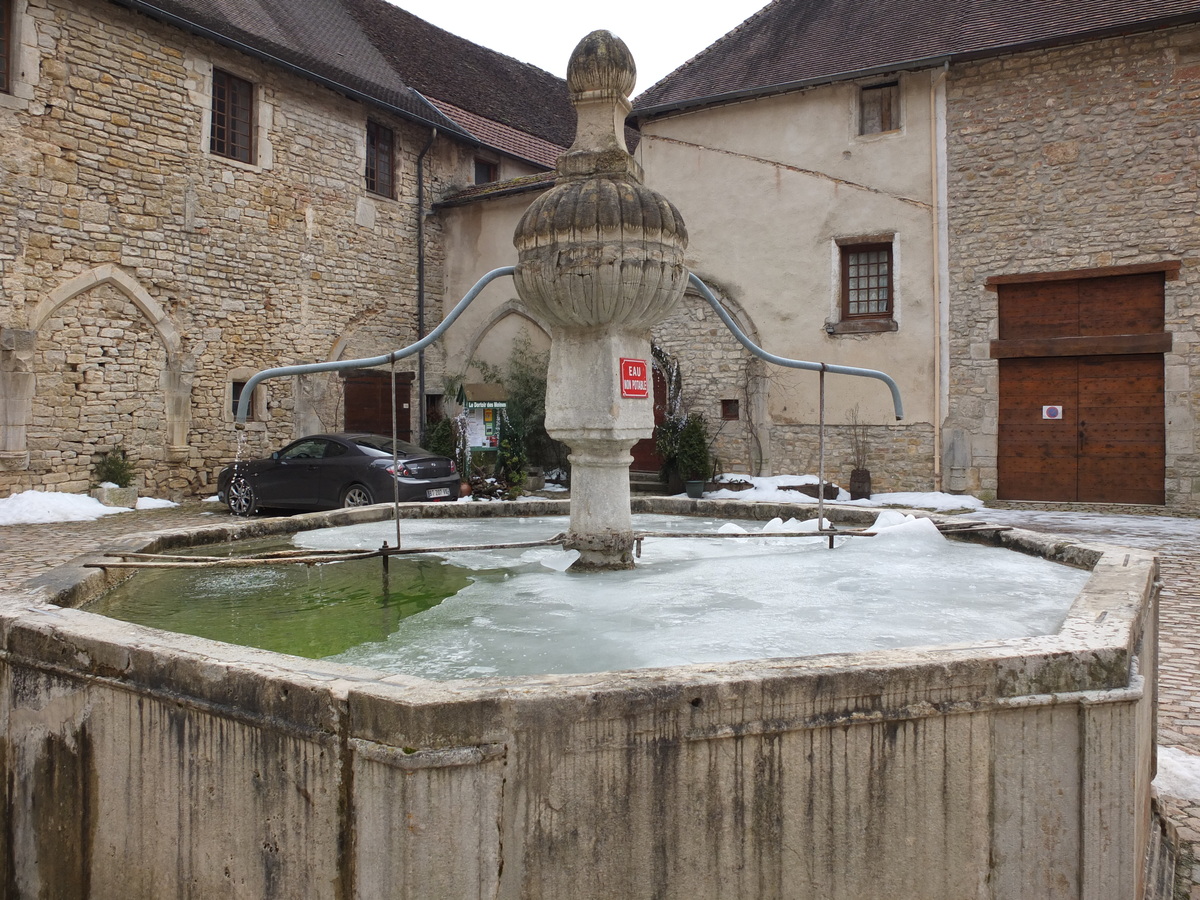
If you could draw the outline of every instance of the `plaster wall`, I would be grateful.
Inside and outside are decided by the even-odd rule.
[[[159,496],[179,497],[210,490],[215,473],[236,454],[229,389],[233,374],[286,364],[375,355],[411,342],[416,336],[416,160],[429,132],[255,60],[99,0],[22,0],[14,5],[21,71],[13,94],[0,98],[0,448],[0,494],[28,488],[86,491],[96,455],[122,445],[137,465],[141,486]],[[335,376],[269,382],[248,433],[247,455],[264,454],[304,430],[342,425],[341,384]],[[257,156],[252,164],[233,162],[207,150],[213,67],[247,78],[255,87]],[[397,200],[369,194],[363,182],[367,116],[395,129]],[[426,158],[427,199],[470,180],[470,157],[442,136]],[[428,321],[437,322],[444,254],[437,217],[426,221]],[[426,353],[432,381],[441,380],[440,352]],[[129,415],[128,405],[141,399],[149,415],[143,422]]]
[[[442,307],[448,312],[483,275],[495,268],[516,265],[517,257],[513,236],[519,220],[539,192],[528,192],[503,197],[496,197],[439,210],[446,242],[445,292],[442,298]],[[530,316],[519,299],[512,278],[502,278],[492,282],[460,317],[441,340],[447,362],[447,375],[471,380],[480,374],[470,364],[477,359],[502,369],[507,365],[515,339],[523,330],[535,352],[549,351],[549,329]]]
[[[1200,157],[1196,151],[1200,98],[1195,88],[1200,71],[1200,28],[1189,26],[1034,53],[1012,55],[953,67],[947,89],[951,310],[949,427],[961,432],[968,489],[988,493],[996,491],[998,365],[989,356],[989,342],[997,337],[997,295],[984,286],[989,276],[1071,271],[1147,263],[1180,262],[1178,277],[1165,281],[1166,330],[1172,333],[1172,350],[1165,355],[1167,505],[1186,510],[1200,509],[1200,454],[1196,441],[1196,411],[1200,406],[1200,273],[1200,232],[1195,228]]]
[[[308,897],[841,898],[1140,899],[1153,760],[1156,596],[1154,557],[1021,532],[1005,532],[1004,544],[1092,568],[1093,573],[1058,634],[995,644],[569,676],[436,683],[239,648],[118,623],[71,608],[116,576],[70,567],[44,577],[23,594],[0,597],[0,882],[12,898]],[[382,517],[386,508],[260,521],[126,543],[146,550]],[[639,503],[646,511],[689,510],[704,515],[806,515],[812,507],[662,500]],[[463,516],[462,506],[413,505],[405,514]],[[521,516],[564,508],[564,503],[520,504]],[[488,504],[487,516],[505,515],[505,504]]]
[[[895,421],[888,392],[879,383],[831,375],[826,382],[827,423],[845,426],[856,406],[860,420],[875,427],[876,458],[872,467],[885,481],[914,488],[932,486],[937,401],[938,306],[936,298],[933,122],[935,74],[919,72],[901,75],[902,129],[863,137],[856,133],[858,85],[840,84],[670,116],[644,123],[638,152],[648,183],[677,204],[689,229],[688,267],[739,308],[769,351],[783,356],[884,370],[897,379],[906,405],[901,429],[884,428]],[[826,327],[840,319],[839,243],[880,238],[894,241],[896,332],[870,334],[829,334]],[[760,429],[770,436],[763,469],[792,472],[812,455],[818,409],[817,374],[768,368]],[[735,388],[714,378],[705,388],[710,403]],[[900,451],[896,442],[910,442],[909,431],[925,435]],[[689,356],[681,347],[680,360],[686,374]]]

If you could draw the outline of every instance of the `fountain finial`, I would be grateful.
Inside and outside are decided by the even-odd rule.
[[[568,65],[567,82],[577,114],[576,136],[573,145],[558,161],[557,169],[560,179],[587,177],[599,174],[630,175],[639,180],[643,174],[639,165],[629,154],[624,137],[624,121],[632,109],[628,99],[636,81],[636,68],[630,51],[622,40],[606,30],[597,30],[586,36],[573,51]]]

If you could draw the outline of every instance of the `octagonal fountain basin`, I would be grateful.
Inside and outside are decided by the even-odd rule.
[[[79,608],[126,578],[126,570],[69,566],[0,599],[0,765],[7,813],[0,821],[3,875],[19,897],[785,898],[1141,898],[1153,768],[1156,566],[1151,554],[1014,531],[971,537],[1083,571],[1083,586],[1036,573],[1036,590],[1010,633],[985,634],[966,581],[955,601],[925,612],[930,585],[904,594],[924,558],[902,529],[898,537],[855,538],[831,552],[816,538],[708,541],[693,551],[682,539],[646,539],[639,568],[596,600],[590,576],[555,571],[557,549],[504,559],[425,558],[431,570],[450,576],[448,598],[386,624],[387,633],[338,650],[340,661],[360,652],[372,665],[286,655],[127,623]],[[372,546],[392,525],[386,506],[145,536],[114,549],[148,552],[286,535],[310,546],[353,539]],[[562,514],[563,503],[409,505],[401,513],[416,519],[484,515],[492,538],[542,526],[505,517]],[[637,502],[638,513],[689,512],[715,522],[812,516],[809,506],[663,499]],[[417,657],[373,658],[430,613],[447,616],[440,638],[420,633],[436,663],[416,677]],[[516,603],[566,621],[580,608],[599,615],[537,643],[499,611]],[[499,636],[461,641],[519,647],[515,669],[462,656],[446,635],[464,637],[481,620],[493,619]],[[880,556],[895,598],[832,599],[839,580],[864,581],[867,558]],[[943,625],[949,641],[910,637],[888,618],[890,605]],[[646,584],[657,572],[685,588],[647,615]],[[778,575],[782,559],[831,560],[835,570]],[[806,649],[781,642],[780,632],[823,632],[834,642]],[[829,605],[873,608],[858,624],[824,620]],[[706,619],[711,633],[689,646],[675,626]],[[605,655],[621,632],[634,647],[631,662]],[[744,572],[726,557],[736,543],[754,560]],[[553,586],[541,595],[520,586],[525,575]],[[867,526],[875,515],[855,509],[843,524]],[[484,562],[457,587],[460,565]],[[1047,618],[1033,627],[1025,614],[1041,605]],[[325,535],[316,530],[330,525],[365,529]],[[408,562],[392,559],[392,589]],[[747,588],[738,599],[724,593],[732,582]]]
[[[544,541],[568,529],[566,517],[451,520],[411,520],[401,528],[405,548],[482,546],[488,549],[392,558],[386,582],[378,558],[326,565],[147,570],[85,607],[90,611],[162,629],[437,680],[501,676],[590,672],[964,643],[1055,633],[1087,578],[1086,571],[1002,548],[949,540],[929,520],[888,510],[867,528],[876,538],[836,537],[833,551],[816,532],[818,519],[737,523],[714,518],[642,515],[633,520],[636,531],[665,536],[648,537],[636,570],[575,573],[567,570],[579,553],[554,546],[506,549],[489,544]],[[397,539],[393,521],[330,528],[296,534],[287,546],[318,551],[377,548]],[[234,549],[209,548],[207,555],[264,550],[274,545],[258,543]]]

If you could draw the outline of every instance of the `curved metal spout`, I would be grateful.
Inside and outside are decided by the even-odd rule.
[[[276,377],[382,366],[418,353],[442,336],[450,326],[477,297],[485,287],[497,278],[513,274],[515,266],[504,266],[488,272],[472,287],[433,331],[415,343],[387,354],[375,357],[278,367],[261,371],[252,376],[242,390],[235,418],[237,424],[245,424],[254,389],[261,381]],[[705,283],[694,274],[689,274],[689,282],[709,304],[740,343],[753,354],[767,362],[784,367],[872,378],[883,381],[891,391],[897,421],[903,418],[903,406],[898,386],[888,374],[877,370],[792,359],[775,355],[758,346],[741,330]]]
[[[894,380],[888,375],[881,371],[856,367],[836,365],[785,358],[769,353],[757,345],[741,330],[704,282],[694,274],[690,274],[689,282],[710,305],[741,344],[753,354],[767,362],[785,367],[872,378],[883,381],[891,392],[896,420],[903,419],[903,407],[899,389]]]
[[[515,267],[505,266],[490,271],[476,283],[433,331],[415,343],[387,354],[375,357],[279,367],[263,370],[253,375],[246,383],[241,393],[235,418],[236,424],[244,424],[248,413],[250,400],[257,385],[267,379],[285,376],[374,367],[390,363],[417,354],[443,335],[449,327],[489,283],[497,278],[512,274]]]

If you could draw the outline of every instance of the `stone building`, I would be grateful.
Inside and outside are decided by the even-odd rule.
[[[882,368],[900,379],[907,407],[904,423],[884,426],[886,406],[861,385],[838,385],[831,408],[833,454],[845,457],[847,411],[856,408],[870,425],[870,462],[877,486],[970,490],[1004,499],[1200,507],[1196,441],[1197,356],[1197,122],[1200,118],[1200,1],[967,3],[834,3],[774,2],[640,97],[634,105],[647,181],[678,204],[692,232],[688,265],[722,289],[778,354]],[[748,410],[768,449],[756,463],[775,471],[804,469],[813,457],[814,385],[772,373],[761,381],[763,398]],[[712,416],[721,398],[739,388],[700,351],[678,351],[701,378],[701,406]],[[870,277],[887,275],[884,302],[872,302]]]
[[[411,342],[440,319],[446,244],[438,217],[420,214],[440,197],[480,181],[496,181],[546,170],[572,136],[574,118],[562,80],[435,28],[381,0],[302,0],[287,8],[256,2],[213,4],[197,0],[0,0],[0,494],[28,488],[85,491],[98,455],[119,447],[136,463],[143,489],[170,498],[211,492],[214,474],[238,452],[257,456],[309,430],[367,427],[381,415],[389,421],[393,378],[388,372],[273,381],[257,390],[245,447],[239,450],[232,410],[243,384],[255,370],[286,364],[377,355]],[[425,403],[438,401],[445,358],[435,349],[396,368],[396,402],[402,428],[418,428]]]

